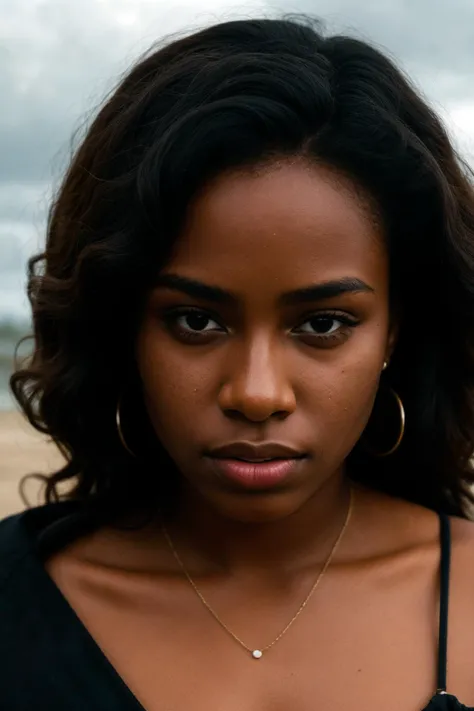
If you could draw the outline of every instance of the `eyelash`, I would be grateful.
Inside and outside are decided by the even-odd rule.
[[[313,320],[322,319],[332,320],[340,322],[341,326],[333,333],[325,334],[297,332],[295,333],[301,337],[314,343],[316,339],[320,344],[324,342],[326,344],[340,342],[346,340],[349,335],[351,330],[359,324],[359,320],[345,312],[335,311],[325,311],[308,314],[300,324],[299,328]],[[214,315],[209,312],[202,309],[186,307],[188,308],[171,309],[164,313],[162,317],[165,324],[170,332],[191,343],[202,344],[206,340],[209,335],[214,335],[222,332],[213,330],[205,331],[194,331],[180,328],[177,323],[178,319],[184,317],[191,315],[197,315],[213,321],[219,324],[219,319]]]

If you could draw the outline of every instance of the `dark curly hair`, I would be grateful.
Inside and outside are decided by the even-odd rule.
[[[207,182],[223,171],[257,165],[272,159],[298,155],[331,166],[344,173],[371,195],[383,222],[390,259],[392,300],[401,315],[401,330],[387,378],[406,406],[407,427],[401,447],[390,457],[375,460],[358,445],[349,457],[349,470],[355,481],[431,508],[463,516],[473,499],[474,403],[474,201],[470,170],[455,153],[441,122],[392,61],[370,45],[346,36],[326,36],[318,23],[306,17],[229,21],[172,41],[146,55],[123,79],[96,117],[73,158],[49,216],[45,251],[29,260],[28,289],[34,324],[34,351],[10,378],[15,398],[33,426],[53,439],[67,459],[63,467],[48,478],[45,495],[49,503],[64,496],[92,506],[105,517],[116,511],[144,511],[172,500],[173,464],[150,427],[142,400],[134,350],[145,298],[180,233],[190,201]],[[116,406],[123,392],[127,440],[137,455],[133,458],[121,445],[115,422]],[[65,495],[63,483],[72,484]]]

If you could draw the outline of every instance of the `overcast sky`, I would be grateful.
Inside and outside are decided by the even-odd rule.
[[[171,32],[193,29],[212,22],[237,17],[298,11],[310,12],[326,20],[329,30],[346,31],[381,45],[408,71],[446,121],[461,151],[474,163],[474,0],[298,0],[250,0],[238,3],[227,0],[195,0],[184,3],[170,0],[0,0],[0,316],[26,314],[26,301],[23,295],[25,258],[40,245],[44,237],[44,218],[52,186],[57,183],[67,162],[72,134],[134,59],[156,39]]]

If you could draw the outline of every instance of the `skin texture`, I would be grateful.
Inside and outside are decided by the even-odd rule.
[[[180,507],[168,530],[197,585],[222,620],[251,647],[265,647],[285,627],[309,591],[343,523],[348,506],[348,485],[344,475],[344,460],[358,440],[370,416],[383,366],[396,344],[396,326],[389,312],[387,258],[381,229],[359,190],[327,168],[310,166],[296,160],[271,165],[262,170],[222,175],[199,194],[189,213],[186,227],[164,272],[168,286],[156,282],[143,315],[136,352],[148,412],[157,433],[177,464],[184,488]],[[335,559],[310,603],[284,637],[257,663],[223,631],[200,602],[174,560],[157,523],[137,532],[101,529],[76,542],[50,560],[46,568],[112,664],[147,710],[308,711],[318,708],[369,711],[421,710],[435,691],[439,548],[437,516],[425,509],[357,487],[353,516]],[[454,520],[449,685],[464,703],[474,705],[474,636],[463,621],[473,614],[474,577],[469,564],[473,548],[472,524]],[[307,455],[294,475],[271,490],[250,492],[219,477],[205,453],[218,445],[241,440],[282,442]],[[282,295],[310,286],[348,278],[361,280],[368,288],[304,303],[287,304]],[[232,292],[234,300],[217,304],[170,287],[170,274]]]
[[[227,520],[259,523],[279,521],[301,509],[336,471],[341,476],[342,463],[359,438],[370,415],[383,363],[392,350],[388,306],[388,266],[381,236],[356,197],[341,180],[331,182],[328,169],[315,170],[299,163],[244,175],[225,176],[205,192],[191,209],[188,225],[165,272],[223,288],[235,295],[235,303],[223,306],[197,301],[178,291],[158,287],[150,297],[137,348],[137,356],[151,420],[189,486],[191,498],[198,496]],[[222,484],[201,454],[212,447],[235,440],[284,442],[309,455],[295,480],[271,496],[238,496]],[[312,285],[345,278],[357,278],[371,288],[330,299],[289,306],[279,305],[283,294]],[[186,316],[178,314],[171,325],[166,323],[166,311],[178,308],[211,308],[212,320],[204,321],[205,333],[192,331],[193,342],[186,338],[190,330]],[[318,326],[307,319],[326,315],[333,319],[331,334],[318,333]],[[336,321],[337,313],[358,323],[354,326]]]

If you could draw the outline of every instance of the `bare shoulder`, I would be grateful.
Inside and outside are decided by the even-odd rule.
[[[463,546],[464,545],[474,544],[474,520],[470,520],[458,517],[450,517],[452,538],[453,545]]]
[[[473,611],[474,609],[474,521],[451,516],[450,521],[452,548],[452,574],[457,576],[461,573],[464,584],[473,585]]]
[[[450,589],[451,615],[455,617],[457,609],[461,614],[463,620],[471,619],[470,628],[472,632],[472,637],[474,641],[474,522],[456,517],[450,517],[451,539]]]
[[[369,527],[378,531],[377,541],[373,544],[380,547],[380,554],[398,552],[402,555],[413,554],[420,557],[427,565],[439,566],[440,544],[440,518],[436,512],[424,506],[372,490],[358,489],[357,498],[363,532]],[[461,584],[470,584],[467,574],[472,578],[474,604],[474,522],[463,518],[450,517],[450,523],[452,546],[452,573],[457,574],[459,570],[464,570],[465,579]],[[363,540],[368,540],[364,535]]]
[[[452,546],[451,551],[451,562],[449,574],[449,597],[448,618],[449,622],[448,643],[448,682],[451,688],[456,690],[458,697],[469,703],[474,703],[474,679],[473,675],[474,643],[474,522],[460,518],[450,517]]]

